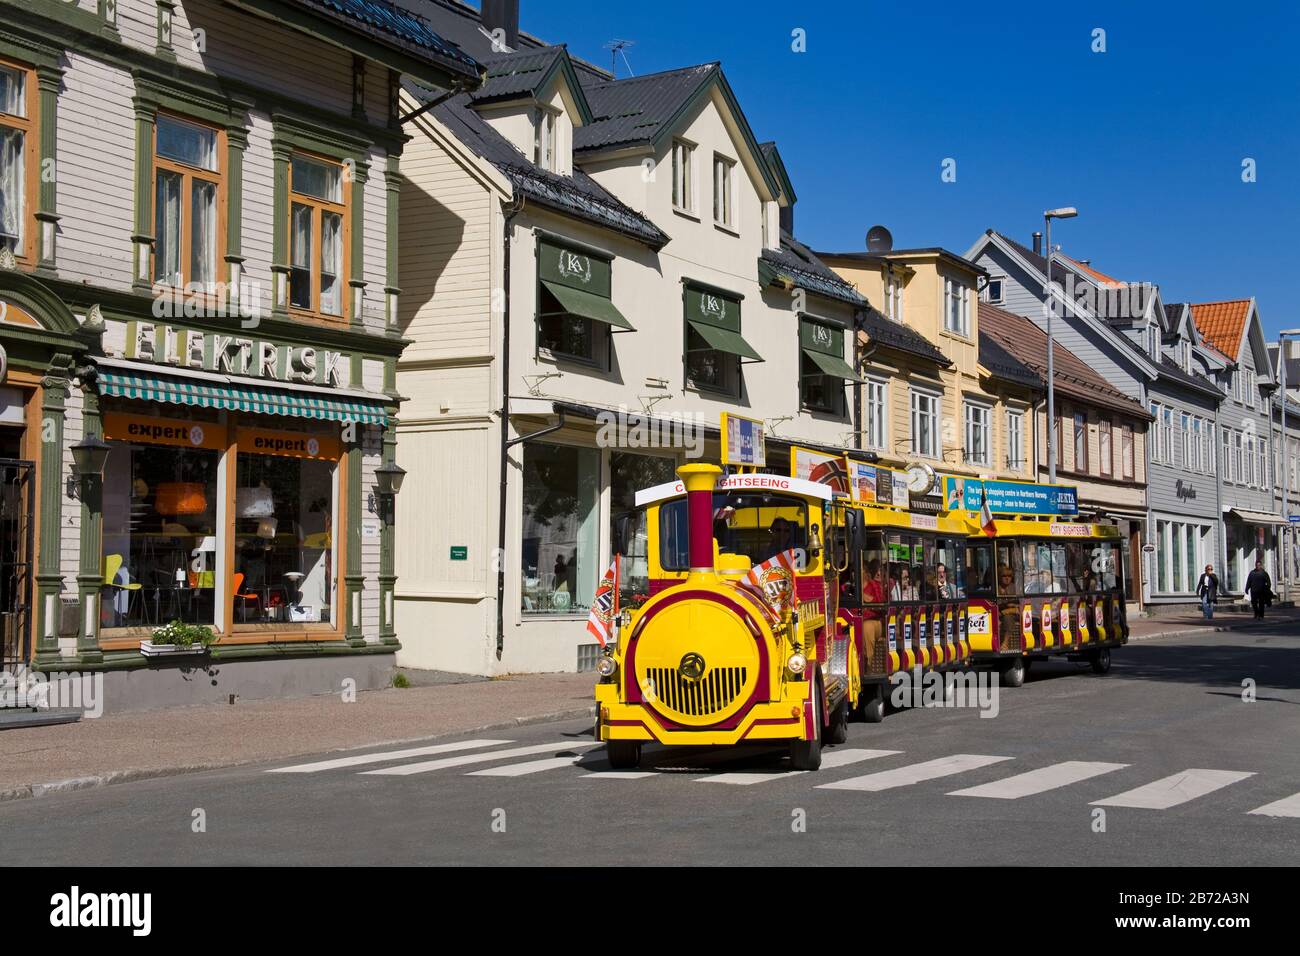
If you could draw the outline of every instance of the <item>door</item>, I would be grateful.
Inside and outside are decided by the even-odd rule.
[[[1140,579],[1143,566],[1141,532],[1137,522],[1132,522],[1129,538],[1129,553],[1128,566],[1131,572],[1123,577],[1124,596],[1127,601],[1140,600],[1143,592],[1142,583]]]
[[[33,528],[32,516],[34,512],[33,462],[0,458],[0,634],[3,644],[3,669],[10,671],[29,660],[31,623]]]

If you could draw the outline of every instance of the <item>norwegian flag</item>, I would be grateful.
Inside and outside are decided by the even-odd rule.
[[[996,527],[989,503],[986,489],[982,487],[982,505],[980,511],[981,526],[985,535],[991,537],[996,535]]]
[[[778,617],[783,616],[793,603],[794,593],[794,575],[796,567],[800,560],[798,549],[789,549],[778,554],[750,570],[741,582],[741,586],[760,596],[769,606]]]
[[[594,597],[586,626],[587,630],[604,648],[615,636],[618,610],[620,563],[620,556],[616,555],[598,587]]]

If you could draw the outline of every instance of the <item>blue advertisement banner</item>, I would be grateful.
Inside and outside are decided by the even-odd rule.
[[[978,511],[983,507],[986,495],[989,508],[993,513],[1071,516],[1078,514],[1077,487],[1069,486],[1007,481],[983,481],[976,479],[944,477],[944,500],[946,510]]]

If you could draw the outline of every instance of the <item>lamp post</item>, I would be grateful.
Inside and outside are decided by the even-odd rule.
[[[1287,390],[1286,339],[1300,337],[1300,329],[1290,329],[1279,332],[1279,364],[1280,370],[1281,404],[1282,464],[1283,474],[1283,500],[1282,511],[1284,519],[1283,534],[1284,546],[1282,560],[1283,601],[1289,600],[1289,583],[1293,553],[1293,532],[1290,525],[1290,511],[1289,507],[1290,483],[1289,443],[1287,429]]]
[[[1051,277],[1053,254],[1053,248],[1051,238],[1051,223],[1053,219],[1075,218],[1078,214],[1076,207],[1060,207],[1045,211],[1044,215],[1047,250],[1047,257],[1044,289],[1047,312],[1047,400],[1049,484],[1056,484],[1056,456],[1057,444],[1054,393],[1054,369],[1053,304],[1051,300]]]

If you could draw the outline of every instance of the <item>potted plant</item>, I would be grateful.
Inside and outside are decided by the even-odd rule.
[[[141,642],[141,653],[146,656],[160,656],[184,654],[204,654],[217,638],[209,625],[187,624],[176,619],[153,630],[149,639]]]

